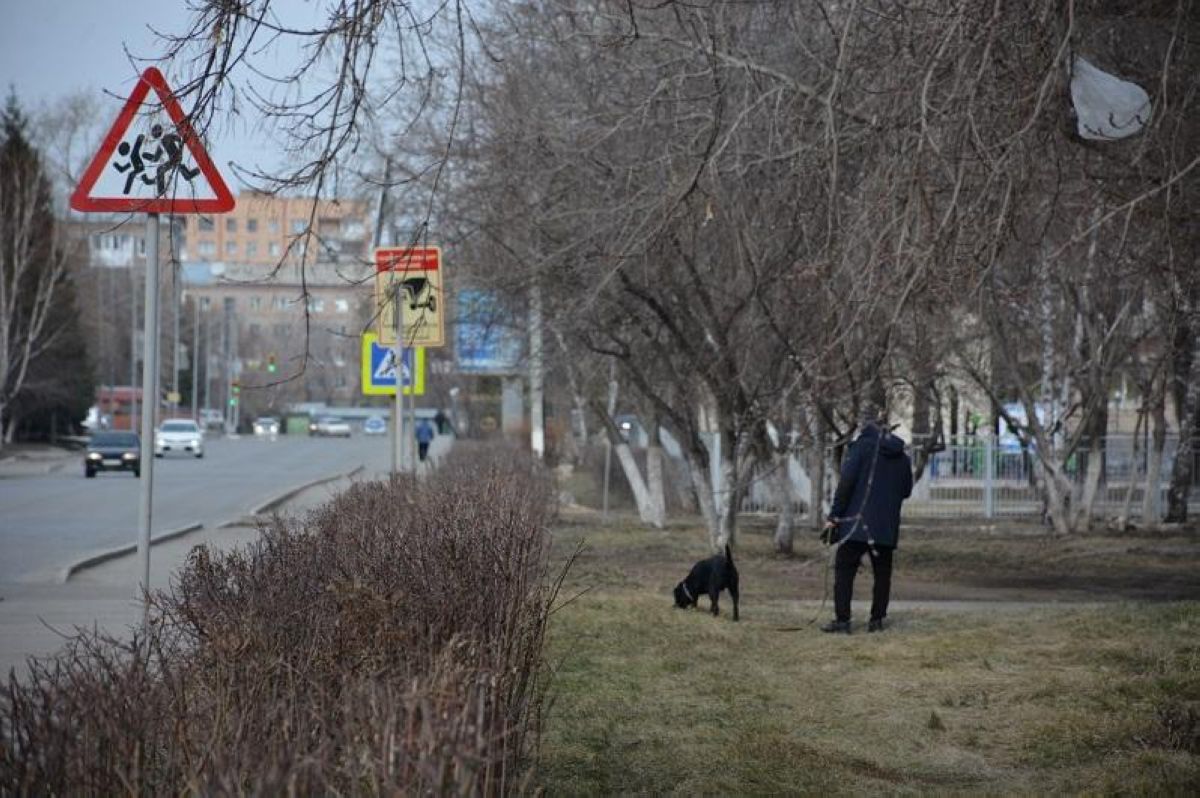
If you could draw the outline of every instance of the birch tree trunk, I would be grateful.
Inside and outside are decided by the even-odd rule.
[[[813,443],[808,454],[808,466],[810,478],[810,488],[808,519],[810,528],[817,530],[823,527],[825,520],[825,500],[827,469],[827,462],[825,448],[827,438],[825,422],[818,412],[812,421],[813,433]]]
[[[1142,431],[1147,420],[1147,408],[1143,405],[1139,410],[1133,435],[1133,444],[1131,472],[1126,487],[1116,525],[1119,532],[1123,532],[1129,527],[1129,519],[1132,509],[1133,496],[1136,481],[1135,472],[1141,451],[1140,444],[1142,436]]]
[[[649,517],[643,519],[658,529],[664,528],[666,519],[666,507],[664,481],[664,456],[660,436],[660,424],[656,414],[651,414],[646,455],[646,462]]]
[[[1152,412],[1151,446],[1144,490],[1141,517],[1144,526],[1156,526],[1160,520],[1159,492],[1167,431],[1165,404],[1165,395],[1158,393]]]
[[[659,528],[663,527],[663,519],[655,514],[646,480],[644,479],[630,446],[613,419],[607,407],[597,402],[593,402],[593,408],[604,426],[610,445],[617,457],[627,481],[633,493],[640,520]]]
[[[773,541],[776,553],[790,555],[794,552],[795,516],[793,505],[792,482],[789,468],[791,457],[790,452],[776,452],[773,459],[775,491],[776,498],[779,508],[776,528]]]
[[[1182,523],[1187,520],[1188,506],[1192,479],[1195,448],[1194,441],[1197,431],[1197,416],[1200,412],[1200,335],[1193,334],[1190,365],[1180,418],[1179,440],[1174,459],[1171,482],[1168,492],[1168,504],[1166,521],[1172,523]],[[1194,334],[1196,325],[1192,324]]]
[[[1102,400],[1102,404],[1098,407],[1089,420],[1087,468],[1082,498],[1076,511],[1076,516],[1072,525],[1073,529],[1086,531],[1090,529],[1099,488],[1104,473],[1106,452],[1105,439],[1108,421],[1108,405],[1106,395]]]

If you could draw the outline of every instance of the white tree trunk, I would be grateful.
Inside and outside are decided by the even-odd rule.
[[[773,463],[775,469],[774,478],[776,499],[779,509],[776,528],[773,540],[775,551],[782,554],[790,554],[794,551],[795,515],[793,507],[792,482],[789,470],[790,454],[776,452]]]
[[[659,437],[659,429],[657,421],[652,421],[651,425],[649,442],[646,454],[647,485],[649,508],[649,516],[642,519],[657,528],[664,528],[666,520],[666,508],[664,478],[664,456]]]
[[[663,527],[663,522],[661,518],[656,519],[648,488],[628,443],[622,439],[614,443],[614,450],[622,467],[623,472],[633,492],[640,520],[659,528]]]
[[[1161,519],[1159,495],[1159,488],[1161,480],[1166,438],[1166,421],[1165,406],[1162,401],[1157,401],[1153,411],[1153,422],[1149,460],[1144,490],[1141,517],[1144,526],[1156,526]]]

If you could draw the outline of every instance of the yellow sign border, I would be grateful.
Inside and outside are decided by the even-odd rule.
[[[379,335],[368,332],[362,335],[360,358],[361,372],[361,385],[362,393],[367,396],[386,395],[395,395],[396,386],[378,386],[373,383],[373,372],[371,368],[371,344],[379,342]],[[426,372],[425,365],[425,347],[416,347],[414,359],[415,377],[414,386],[403,388],[403,395],[407,396],[414,395],[422,397],[425,393]]]

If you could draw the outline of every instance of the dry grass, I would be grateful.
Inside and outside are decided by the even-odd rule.
[[[431,480],[357,485],[297,523],[274,521],[254,548],[225,554],[197,547],[172,591],[156,595],[149,633],[130,642],[82,632],[55,657],[37,664],[25,682],[11,678],[0,697],[0,794],[501,794],[521,789],[539,732],[544,688],[542,660],[547,614],[554,595],[546,563],[552,488],[545,476],[514,452],[491,458],[476,451],[471,458],[456,458]]]
[[[554,614],[550,631],[551,658],[557,665],[538,776],[551,794],[638,793],[662,794],[873,793],[1037,794],[1050,793],[1195,794],[1200,785],[1197,717],[1200,706],[1200,604],[1190,601],[1049,607],[1023,612],[898,611],[892,614],[896,624],[883,635],[825,636],[806,624],[814,613],[822,588],[815,544],[794,560],[774,559],[767,538],[747,534],[738,550],[744,591],[742,623],[672,608],[668,590],[704,552],[703,533],[688,526],[653,532],[585,523],[565,524],[556,533],[556,546],[563,553],[585,538],[590,547],[576,563],[563,595],[583,594]],[[897,593],[914,574],[932,581],[940,571],[936,551],[963,545],[957,534],[940,536],[936,530],[911,537],[930,556],[914,568],[898,557]],[[993,551],[989,561],[1001,570],[1041,557],[1043,541],[1025,532]],[[1134,582],[1143,563],[1134,556],[1119,579]],[[1194,559],[1176,558],[1173,573],[1194,572]],[[956,595],[943,578],[940,595]]]

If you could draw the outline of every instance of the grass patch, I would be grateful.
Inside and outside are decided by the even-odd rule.
[[[790,560],[774,557],[767,538],[747,534],[736,552],[743,583],[742,622],[671,608],[670,588],[706,550],[702,531],[682,524],[657,533],[619,524],[600,527],[578,521],[558,528],[555,545],[560,557],[587,540],[562,595],[577,597],[552,614],[548,651],[555,671],[536,776],[550,794],[982,793],[1103,792],[1192,795],[1200,785],[1200,761],[1194,748],[1200,693],[1200,604],[1122,602],[1099,607],[1046,607],[1024,612],[893,611],[894,626],[882,635],[825,636],[808,623],[816,614],[823,566],[814,545]],[[1036,541],[1023,553],[1000,547],[993,558],[1010,563],[1042,554]],[[936,555],[936,536],[920,541],[933,562],[957,562]],[[896,574],[897,594],[911,574],[903,560]],[[921,578],[938,578],[936,565],[921,566]]]

